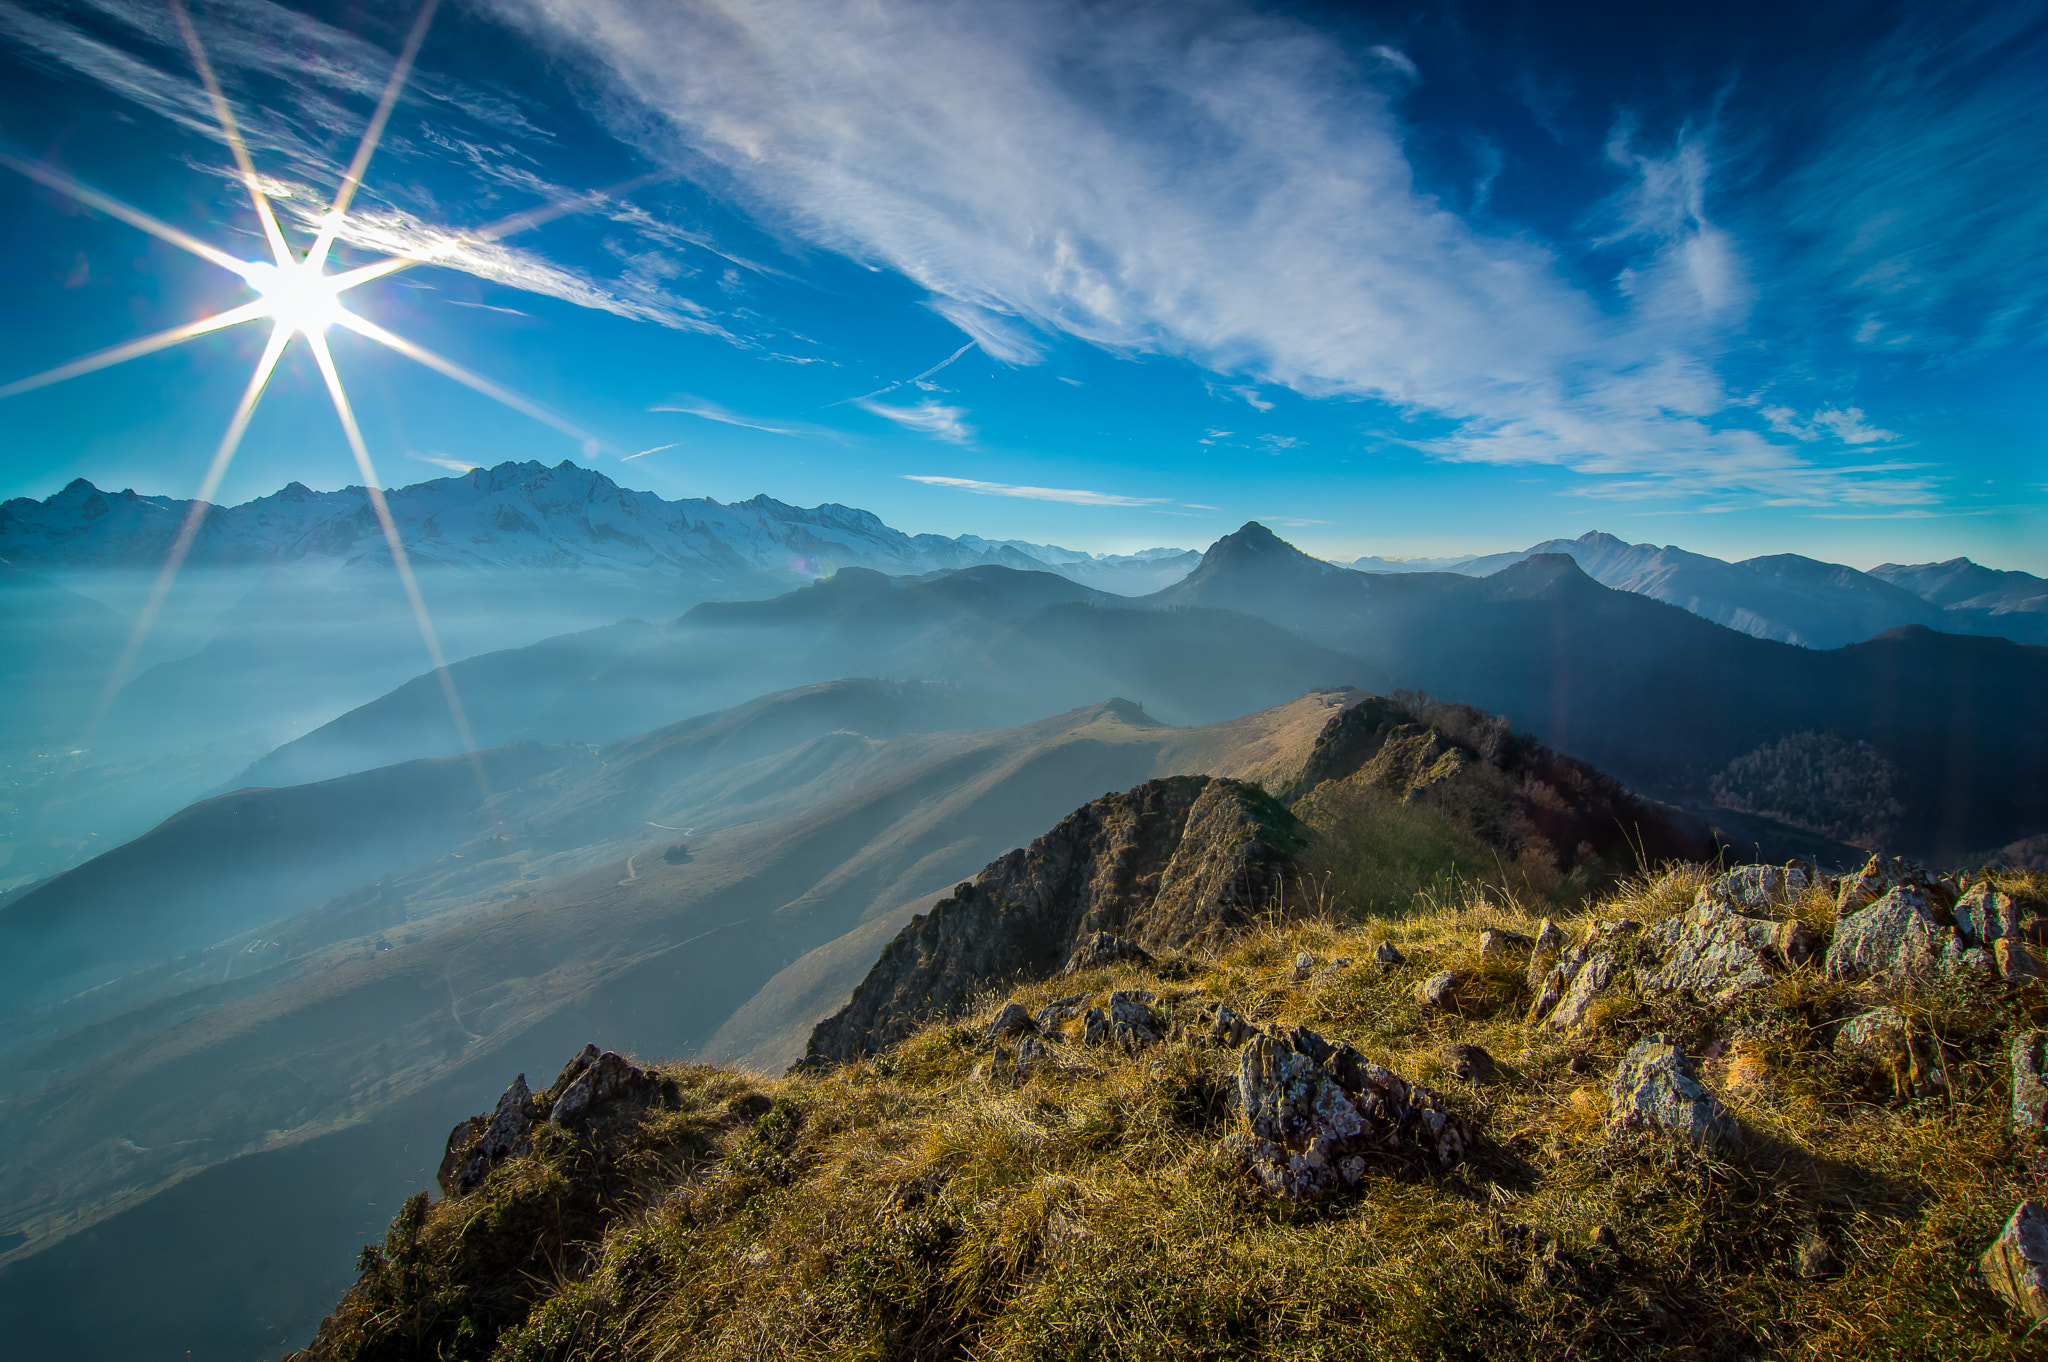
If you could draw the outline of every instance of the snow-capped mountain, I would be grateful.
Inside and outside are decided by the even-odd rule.
[[[761,496],[729,505],[708,498],[667,501],[653,493],[623,488],[598,473],[566,461],[550,469],[536,462],[510,463],[388,491],[386,497],[410,556],[422,567],[542,569],[583,574],[675,574],[718,578],[762,573],[811,577],[850,564],[910,575],[988,563],[1056,572],[1100,589],[1140,595],[1176,581],[1200,559],[1197,552],[1169,548],[1109,557],[1025,542],[904,534],[865,510],[827,503],[807,510]],[[80,478],[46,500],[16,499],[0,504],[0,559],[44,571],[154,566],[162,561],[192,503],[128,491],[109,493]],[[207,511],[187,561],[196,566],[272,565],[318,558],[378,564],[388,556],[367,493],[359,486],[323,494],[294,482],[271,496]]]
[[[2027,643],[2048,643],[2048,583],[2027,573],[1993,571],[1962,558],[1940,565],[1884,565],[1869,573],[1788,553],[1732,562],[1670,546],[1633,544],[1597,530],[1575,539],[1552,539],[1523,551],[1454,559],[1402,560],[1362,557],[1349,565],[1364,572],[1448,571],[1483,577],[1536,554],[1554,553],[1572,556],[1589,576],[1612,588],[1647,595],[1751,635],[1810,647],[1831,648],[1862,641],[1894,627],[1919,625],[1945,632],[1996,635]]]

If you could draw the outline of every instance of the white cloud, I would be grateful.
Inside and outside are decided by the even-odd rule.
[[[894,406],[863,398],[854,403],[862,409],[891,421],[907,429],[957,443],[964,443],[972,438],[974,430],[963,421],[967,413],[965,409],[940,403],[934,400],[926,400],[907,407]]]
[[[458,459],[445,456],[408,451],[406,457],[411,460],[429,464],[457,473],[466,473],[484,465],[475,461]]]
[[[1000,483],[935,475],[902,475],[907,480],[986,495],[1094,506],[1129,507],[1146,507],[1168,504],[1171,498],[1137,498],[1081,489],[1050,488]]]
[[[1230,385],[1213,383],[1206,386],[1210,395],[1221,400],[1241,400],[1262,414],[1273,410],[1275,403],[1260,396],[1256,385]]]
[[[1865,414],[1861,408],[1851,407],[1846,409],[1826,409],[1816,412],[1814,419],[1815,424],[1825,428],[1846,444],[1857,445],[1892,441],[1901,438],[1897,433],[1873,426],[1865,420]]]
[[[1570,282],[1548,249],[1525,236],[1481,233],[1416,188],[1392,100],[1410,79],[1394,56],[1378,52],[1367,65],[1308,25],[1223,0],[1168,6],[1092,6],[1070,1],[866,4],[858,0],[704,0],[494,0],[549,45],[580,44],[612,82],[619,131],[674,164],[710,162],[764,220],[928,288],[938,307],[999,357],[1025,363],[1041,350],[1032,333],[1063,333],[1115,351],[1167,353],[1314,396],[1370,396],[1453,427],[1422,447],[1449,459],[1565,465],[1601,480],[1663,483],[1666,489],[1855,498],[1901,492],[1835,477],[1808,452],[1722,421],[1732,402],[1714,366],[1750,291],[1738,243],[1706,213],[1711,146],[1690,133],[1665,155],[1618,136],[1613,154],[1635,183],[1615,206],[1619,241],[1637,253],[1619,316]]]
[[[783,422],[749,416],[734,412],[715,402],[686,395],[648,408],[652,412],[686,414],[710,421],[773,434],[800,438],[830,433],[821,428],[795,422]]]

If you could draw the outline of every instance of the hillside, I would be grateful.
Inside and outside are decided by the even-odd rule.
[[[1802,867],[1665,865],[1562,913],[1513,896],[1459,897],[1380,917],[1309,903],[1154,956],[1078,957],[1065,973],[1004,979],[866,1057],[769,1080],[703,1065],[646,1065],[589,1048],[537,1091],[523,1079],[449,1135],[437,1199],[421,1192],[399,1212],[302,1359],[713,1357],[1666,1357],[2012,1357],[2047,1310],[2044,1173],[2043,989],[2033,945],[2048,925],[2048,879],[2006,873],[1937,881],[1908,863],[1877,858],[1838,880]]]

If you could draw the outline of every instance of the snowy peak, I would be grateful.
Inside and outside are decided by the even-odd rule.
[[[408,553],[422,568],[520,568],[602,575],[707,575],[724,581],[760,573],[780,579],[813,577],[851,565],[897,574],[917,574],[988,564],[1057,572],[1096,588],[1133,595],[1154,591],[1184,576],[1199,556],[1188,550],[1154,549],[1138,555],[1101,556],[1050,546],[902,533],[867,510],[831,503],[803,509],[762,494],[727,506],[707,497],[674,501],[619,486],[600,473],[568,463],[509,462],[391,490],[385,495]],[[127,492],[107,493],[80,478],[44,501],[22,498],[0,504],[0,558],[43,570],[154,566],[162,561],[194,503]],[[206,507],[188,561],[197,566],[269,565],[318,558],[373,567],[389,560],[366,489],[318,492],[295,482],[267,496],[233,507]]]

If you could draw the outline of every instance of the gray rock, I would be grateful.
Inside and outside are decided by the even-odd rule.
[[[2025,942],[2015,937],[2006,937],[1995,941],[1992,946],[1992,954],[1999,977],[2012,985],[2043,981],[2048,975],[2039,958]]]
[[[1707,899],[1645,933],[1641,946],[1648,957],[1662,963],[1653,972],[1638,971],[1641,989],[1647,996],[1686,994],[1701,1002],[1724,1003],[1744,991],[1768,985],[1779,923],[1738,916],[1725,902]]]
[[[523,1073],[518,1075],[499,1100],[489,1118],[477,1116],[457,1125],[451,1133],[437,1179],[445,1194],[467,1191],[481,1184],[495,1166],[532,1151],[532,1128],[538,1112]]]
[[[1826,956],[1826,974],[1832,981],[1864,976],[1880,976],[1898,979],[1936,974],[1955,931],[1939,921],[1937,908],[1923,888],[1900,885],[1839,921]]]
[[[1382,941],[1375,950],[1374,963],[1384,971],[1399,967],[1404,961],[1404,955],[1389,941]]]
[[[1335,1053],[1335,1048],[1319,1034],[1304,1026],[1299,1026],[1284,1034],[1274,1032],[1297,1052],[1309,1059],[1311,1063],[1320,1065]]]
[[[1888,1081],[1899,1098],[1928,1098],[1948,1089],[1948,1081],[1936,1044],[1897,1008],[1883,1006],[1848,1020],[1836,1035],[1835,1052],[1845,1065],[1867,1080]]]
[[[1481,933],[1479,941],[1479,954],[1482,959],[1490,958],[1530,951],[1534,944],[1534,939],[1524,934],[1497,929],[1487,929]]]
[[[1569,986],[1572,976],[1563,967],[1553,967],[1537,987],[1537,992],[1528,1014],[1528,1020],[1533,1023],[1541,1020],[1553,1011]]]
[[[1569,940],[1551,919],[1544,918],[1532,943],[1527,975],[1527,982],[1532,991],[1540,991],[1556,962],[1569,946]]]
[[[1036,1033],[1037,1026],[1031,1014],[1020,1004],[1013,1001],[1006,1005],[991,1024],[987,1032],[989,1038],[998,1040],[1018,1035]]]
[[[1674,1045],[1658,1034],[1637,1042],[1624,1057],[1609,1085],[1609,1130],[1650,1129],[1682,1138],[1696,1146],[1727,1149],[1740,1142],[1740,1129],[1732,1116],[1699,1085],[1690,1060]]]
[[[1035,1030],[1044,1035],[1054,1035],[1068,1022],[1082,1015],[1082,1004],[1088,995],[1073,995],[1042,1007],[1034,1017]]]
[[[1457,980],[1454,972],[1446,970],[1433,975],[1417,984],[1412,991],[1417,1002],[1427,1008],[1446,1010],[1452,1007],[1455,997]]]
[[[1543,1024],[1551,1030],[1581,1030],[1593,1003],[1607,992],[1622,970],[1622,962],[1616,949],[1603,949],[1592,955],[1574,972]]]
[[[1296,983],[1306,982],[1314,973],[1318,962],[1314,955],[1305,951],[1298,954],[1294,961],[1291,973],[1292,981]]]
[[[1496,1063],[1488,1051],[1476,1044],[1460,1043],[1448,1046],[1444,1052],[1444,1058],[1452,1073],[1460,1079],[1481,1084],[1493,1082],[1497,1075]]]
[[[1953,914],[1956,927],[1972,946],[1988,948],[1998,940],[2019,935],[2018,912],[2011,898],[1986,881],[1977,885],[1959,898],[1954,907]]]
[[[1939,880],[1916,861],[1900,857],[1873,855],[1863,868],[1840,880],[1837,897],[1837,918],[1844,919],[1899,888],[1917,889],[1931,900],[1951,901],[1955,895]]]
[[[1248,1043],[1241,1057],[1238,1086],[1244,1130],[1228,1142],[1270,1192],[1290,1198],[1309,1197],[1357,1185],[1372,1168],[1393,1164],[1441,1173],[1464,1159],[1474,1143],[1470,1127],[1426,1090],[1369,1061],[1347,1044],[1333,1046],[1310,1031],[1311,1048],[1326,1053],[1320,1064],[1281,1036],[1263,1035]]]
[[[2024,1317],[2035,1321],[2048,1320],[2048,1208],[2030,1199],[2022,1201],[1980,1262],[1981,1270],[1989,1287]]]
[[[1164,1040],[1166,1027],[1152,1008],[1153,994],[1140,991],[1119,991],[1109,994],[1108,1011],[1111,1042],[1129,1054],[1136,1054],[1139,1050]]]
[[[595,1045],[588,1045],[565,1069],[552,1089],[556,1095],[547,1117],[549,1123],[557,1126],[572,1124],[588,1115],[591,1110],[619,1096],[646,1089],[657,1081],[655,1074],[634,1065],[615,1051],[597,1052]]]
[[[1240,1046],[1255,1032],[1255,1028],[1226,1004],[1220,1002],[1204,1010],[1207,1019],[1206,1036],[1212,1042],[1233,1048]]]
[[[1698,891],[1695,902],[1722,902],[1757,912],[1771,913],[1786,910],[1809,890],[1826,886],[1828,881],[1814,865],[1792,861],[1784,866],[1758,864],[1739,867],[1725,873]]]
[[[1091,969],[1124,962],[1151,963],[1154,957],[1135,943],[1105,931],[1097,931],[1085,937],[1076,945],[1062,971],[1063,974],[1070,975]]]
[[[1100,1008],[1089,1007],[1083,1017],[1082,1042],[1088,1045],[1107,1044],[1111,1039],[1111,1031],[1108,1017]]]
[[[2036,1030],[2024,1033],[2016,1038],[2011,1049],[2012,1090],[2011,1116],[2015,1129],[2024,1134],[2048,1134],[2048,1071],[2048,1036],[2048,1032]]]

